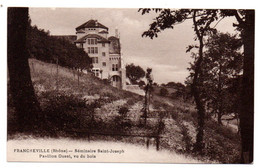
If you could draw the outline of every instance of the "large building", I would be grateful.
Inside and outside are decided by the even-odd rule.
[[[85,23],[81,25],[76,28],[76,34],[77,38],[74,42],[79,48],[83,48],[88,54],[92,59],[93,66],[92,71],[96,76],[102,79],[106,79],[110,80],[112,85],[118,88],[125,89],[126,83],[126,72],[121,53],[121,47],[119,39],[117,29],[114,36],[108,37],[108,28],[100,23],[96,20],[90,20]]]

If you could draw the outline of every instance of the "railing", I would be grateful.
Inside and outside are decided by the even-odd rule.
[[[151,140],[154,139],[156,143],[156,150],[159,151],[160,143],[160,139],[165,138],[167,138],[162,136],[157,135],[153,135],[137,134],[117,134],[111,133],[97,132],[93,132],[82,130],[69,130],[71,131],[66,131],[69,132],[77,133],[81,135],[86,135],[88,139],[89,143],[90,141],[91,134],[92,135],[96,135],[109,136],[113,137],[117,136],[122,137],[135,137],[146,138],[146,142],[145,142],[147,149],[149,149],[150,143]]]

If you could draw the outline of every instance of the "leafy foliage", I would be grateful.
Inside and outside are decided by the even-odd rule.
[[[91,60],[87,53],[84,50],[77,47],[73,44],[67,40],[63,38],[59,38],[54,36],[50,36],[49,32],[42,29],[40,29],[36,26],[31,26],[29,23],[28,27],[27,38],[27,43],[28,49],[30,56],[31,57],[50,63],[55,63],[55,62],[62,66],[70,68],[75,68],[83,70],[83,69],[87,69],[91,68]]]
[[[139,66],[137,66],[132,63],[133,64],[127,65],[126,66],[126,76],[128,77],[132,84],[136,84],[138,83],[138,79],[139,80],[145,76],[145,71]]]
[[[166,88],[161,88],[160,91],[160,95],[163,96],[167,96],[169,92],[168,91]]]
[[[125,117],[129,111],[129,109],[127,107],[123,106],[124,107],[120,107],[119,112],[118,112],[120,115]]]
[[[139,9],[139,10],[142,14],[143,15],[150,12],[151,11],[153,11],[157,13],[159,12],[158,16],[154,19],[153,23],[150,24],[150,26],[149,30],[144,32],[141,36],[150,37],[152,40],[154,37],[158,37],[158,33],[166,29],[173,29],[175,24],[179,24],[189,19],[193,19],[194,13],[196,18],[199,18],[196,22],[198,27],[198,32],[202,35],[203,35],[209,31],[215,31],[215,29],[210,27],[209,25],[213,22],[219,19],[219,15],[217,15],[219,11],[217,10],[212,9],[208,10],[204,9],[154,9],[141,8],[143,9]]]
[[[192,53],[192,57],[195,57],[194,62],[191,66],[194,71],[190,75],[192,76],[191,89],[191,93],[193,94],[198,114],[198,131],[196,139],[197,144],[196,150],[200,150],[204,147],[203,140],[204,133],[205,103],[205,96],[206,92],[203,92],[203,72],[202,66],[204,57],[204,43],[208,35],[215,34],[217,33],[216,26],[223,18],[233,16],[237,19],[238,24],[233,24],[240,31],[244,46],[244,58],[242,94],[240,101],[244,103],[241,107],[240,123],[241,129],[241,138],[243,139],[242,144],[242,151],[244,151],[245,157],[242,155],[242,162],[251,163],[253,160],[253,120],[254,84],[254,36],[255,14],[254,10],[229,10],[207,9],[180,9],[176,10],[166,9],[138,9],[144,14],[148,13],[151,11],[159,12],[158,16],[154,20],[150,25],[149,30],[144,32],[142,36],[153,38],[158,36],[158,33],[168,28],[173,29],[175,25],[183,22],[188,19],[192,19],[193,23],[193,27],[196,34],[194,40],[199,42],[199,47],[192,45],[187,48],[188,53],[192,48],[198,48],[198,53]]]
[[[217,114],[220,125],[221,123],[221,118],[224,114],[233,113],[237,113],[237,108],[233,108],[235,103],[236,105],[239,100],[239,96],[240,92],[237,87],[235,92],[230,91],[235,89],[234,86],[240,85],[235,82],[239,82],[236,79],[240,78],[240,75],[242,71],[242,67],[243,59],[240,49],[242,45],[241,39],[236,37],[236,35],[233,35],[221,33],[212,34],[208,39],[205,45],[207,50],[204,57],[201,68],[202,69],[200,75],[198,85],[202,94],[202,98],[207,105],[207,109],[213,114]],[[189,69],[191,73],[190,77],[193,78],[194,70],[195,66],[192,63]]]

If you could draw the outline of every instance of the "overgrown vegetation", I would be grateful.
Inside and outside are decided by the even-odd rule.
[[[194,40],[198,42],[196,45],[188,45],[186,52],[190,52],[193,48],[197,49],[196,53],[191,53],[195,60],[191,66],[191,71],[190,75],[191,79],[191,92],[194,98],[198,115],[198,120],[196,142],[196,150],[202,152],[204,147],[204,134],[206,110],[207,103],[205,100],[203,89],[205,83],[204,78],[203,66],[208,65],[203,62],[206,56],[205,51],[205,42],[209,35],[213,35],[217,34],[216,25],[223,19],[227,17],[234,17],[237,23],[233,23],[234,28],[240,32],[240,39],[243,45],[243,61],[239,61],[242,66],[243,63],[242,86],[241,92],[239,95],[239,100],[240,105],[239,114],[241,134],[241,163],[253,163],[253,152],[254,102],[254,54],[255,10],[241,10],[219,9],[176,9],[146,8],[142,8],[138,10],[144,15],[153,11],[158,14],[147,31],[143,32],[142,36],[153,38],[158,37],[158,33],[166,29],[173,29],[176,24],[182,23],[189,19],[192,20],[192,28],[194,29],[195,35]],[[223,103],[218,103],[222,101],[221,95],[222,90],[220,89],[217,104],[218,108],[214,107],[219,115],[219,122],[221,125],[221,114],[224,110],[222,108]],[[220,52],[224,51],[223,46],[214,51],[218,47],[213,47],[213,53],[217,53],[218,61],[216,62],[222,62],[222,56],[226,54]],[[237,44],[235,47],[231,44],[233,52],[228,51],[228,57],[232,54],[236,55],[233,51],[237,51]],[[220,64],[218,72],[222,73],[221,66]],[[218,89],[221,88],[221,82],[218,82]],[[210,60],[210,63],[214,63],[214,60]],[[213,41],[211,44],[215,45]]]
[[[133,84],[139,84],[140,82],[140,85],[144,85],[143,82],[142,80],[142,83],[140,79],[144,77],[145,76],[145,72],[142,67],[141,67],[137,65],[134,65],[133,63],[131,64],[126,65],[126,75],[129,79],[132,85]]]
[[[209,119],[206,123],[205,143],[206,147],[201,155],[193,153],[194,143],[197,121],[197,114],[192,104],[185,103],[176,99],[165,98],[175,105],[170,105],[162,102],[161,99],[157,100],[155,94],[151,100],[150,110],[147,114],[147,122],[145,126],[141,121],[142,117],[143,97],[129,92],[123,91],[106,84],[101,80],[91,75],[83,74],[82,75],[79,87],[77,87],[77,81],[73,75],[73,71],[59,66],[59,75],[58,80],[60,88],[55,87],[57,81],[56,74],[51,70],[54,65],[45,63],[33,59],[29,61],[32,70],[31,72],[33,83],[36,93],[38,99],[45,116],[40,125],[45,126],[31,131],[34,136],[68,137],[79,138],[89,138],[88,132],[96,133],[98,134],[91,134],[91,139],[95,140],[100,138],[104,140],[119,140],[123,142],[133,143],[146,144],[145,138],[132,136],[121,136],[124,135],[139,135],[162,136],[159,140],[159,149],[163,149],[172,150],[184,154],[191,155],[202,160],[210,160],[225,163],[230,163],[237,162],[236,157],[239,152],[239,142],[236,134],[223,126],[219,127],[216,122]],[[12,102],[10,98],[8,105],[8,133],[10,138],[16,134],[16,128],[15,116],[12,115]],[[151,138],[151,143],[156,146],[156,139]]]
[[[35,58],[42,61],[50,63],[55,63],[64,67],[80,69],[80,70],[84,69],[88,69],[91,68],[91,59],[86,52],[82,49],[77,47],[73,44],[74,43],[69,41],[64,38],[60,38],[53,36],[51,36],[49,31],[46,31],[43,29],[38,28],[36,25],[33,26],[32,27],[30,21],[28,26],[27,33],[27,38],[26,36],[28,50],[31,58]]]

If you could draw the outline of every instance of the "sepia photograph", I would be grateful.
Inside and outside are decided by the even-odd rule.
[[[252,164],[254,160],[254,81],[255,35],[255,9],[153,8],[104,8],[84,7],[80,8],[50,7],[7,7],[7,135],[6,150],[7,162],[39,162],[132,163],[231,164]]]

